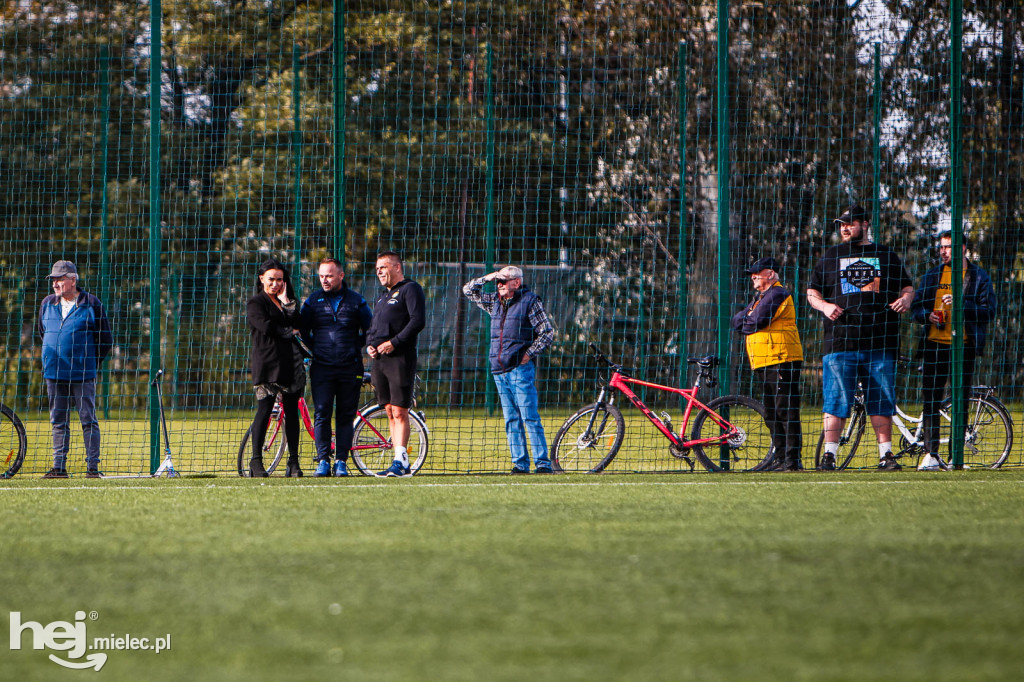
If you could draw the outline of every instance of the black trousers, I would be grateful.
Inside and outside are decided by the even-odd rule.
[[[801,466],[802,430],[800,415],[800,374],[803,362],[796,361],[767,366],[754,370],[763,390],[763,402],[765,406],[768,426],[771,431],[776,460],[788,467]]]
[[[283,393],[282,398],[285,427],[285,434],[290,461],[298,461],[300,426],[300,419],[298,407],[298,403],[301,393]],[[261,458],[271,415],[277,396],[269,396],[257,402],[257,410],[252,425],[252,442],[254,458]]]
[[[952,379],[952,346],[925,340],[922,347],[923,365],[923,436],[925,449],[929,454],[938,455],[940,437],[939,430],[939,410],[945,396],[945,387]],[[976,360],[974,349],[965,345],[963,355],[963,393],[965,401],[969,399],[973,382]]]

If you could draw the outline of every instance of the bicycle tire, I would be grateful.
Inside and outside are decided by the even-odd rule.
[[[972,395],[968,401],[967,412],[967,430],[965,434],[964,467],[998,469],[1008,457],[1013,444],[1013,423],[1009,412],[999,400],[990,396]],[[940,441],[949,442],[949,430],[951,426],[951,398],[947,398],[940,407],[942,418],[940,422]],[[990,445],[992,454],[987,456],[982,451],[986,445]]]
[[[393,461],[393,448],[389,434],[388,420],[385,408],[377,404],[372,404],[359,409],[362,419],[357,415],[354,424],[352,448],[349,454],[352,462],[363,475],[376,476],[377,472],[387,469]],[[411,408],[409,412],[410,422],[410,434],[408,448],[410,474],[415,474],[423,467],[429,451],[429,430],[421,414]]]
[[[264,444],[264,467],[270,476],[277,471],[286,451],[287,441],[282,428],[277,429],[275,433],[270,434],[270,429],[268,428],[269,437]],[[237,464],[239,477],[249,477],[249,444],[253,428],[250,426],[243,437],[239,448]],[[267,454],[273,451],[273,456],[268,459]]]
[[[765,409],[760,402],[746,396],[727,395],[708,402],[707,407],[720,415],[741,432],[729,442],[729,470],[758,471],[768,467],[774,458],[770,429],[767,423]],[[701,410],[693,423],[692,440],[721,437],[722,427],[710,417],[708,410]],[[720,445],[696,445],[692,448],[699,462],[709,471],[718,472],[725,470],[718,459]],[[707,451],[717,457],[712,460]]]
[[[848,467],[855,456],[866,428],[866,411],[858,404],[853,407],[853,412],[850,418],[846,420],[836,456],[836,470],[844,470]],[[815,453],[815,468],[819,469],[821,458],[824,452],[824,430],[819,437]]]
[[[0,456],[4,456],[2,479],[12,478],[20,469],[23,464],[27,451],[27,439],[25,427],[12,409],[0,403]]]
[[[555,472],[562,473],[576,472],[599,473],[609,465],[618,453],[624,438],[625,426],[621,411],[611,403],[598,404],[594,403],[580,409],[565,421],[555,436],[551,450],[552,467]],[[583,425],[583,431],[579,433],[571,431],[577,425]],[[610,425],[615,431],[607,430]],[[594,419],[589,419],[593,413]],[[596,426],[596,432],[591,428]]]

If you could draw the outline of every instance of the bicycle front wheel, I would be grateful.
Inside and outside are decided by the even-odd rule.
[[[357,414],[354,425],[352,448],[350,454],[353,463],[360,472],[369,476],[375,476],[377,472],[387,469],[394,460],[394,450],[391,439],[388,420],[385,408],[379,405],[372,405],[359,410],[361,417]],[[410,433],[407,449],[411,474],[417,473],[425,462],[429,447],[429,432],[423,417],[414,410],[409,410]]]
[[[708,403],[707,407],[715,412],[733,428],[721,425],[711,417],[709,411],[701,410],[695,419],[692,434],[692,440],[718,439],[731,433],[721,444],[710,443],[693,447],[696,457],[707,470],[715,472],[726,470],[739,471],[756,471],[766,468],[774,457],[770,430],[767,423],[765,409],[761,403],[746,396],[732,395],[720,397]]]
[[[20,470],[27,452],[27,440],[25,428],[13,410],[5,405],[0,404],[0,457],[3,457],[0,478],[5,479],[11,478]]]
[[[965,467],[998,469],[1006,460],[1013,445],[1013,435],[1012,420],[1005,407],[996,399],[992,397],[972,396],[968,402],[966,413],[966,425],[963,460]],[[951,399],[947,398],[940,408],[940,441],[944,446],[949,443],[952,415]]]
[[[286,438],[280,423],[276,424],[272,421],[268,430],[263,449],[263,460],[266,471],[271,475],[278,469],[286,450]],[[249,461],[251,457],[251,445],[252,427],[250,426],[243,437],[238,453],[237,467],[239,476],[249,477]]]
[[[866,410],[858,404],[854,406],[852,415],[845,423],[840,436],[839,446],[836,456],[836,470],[843,470],[847,468],[856,454],[866,427]],[[823,430],[819,437],[815,455],[815,469],[820,468],[821,458],[824,454],[824,442],[825,434]]]
[[[582,408],[566,420],[555,437],[551,450],[552,467],[554,471],[563,473],[574,472],[598,473],[604,470],[616,456],[624,438],[625,426],[621,412],[615,405],[608,403],[599,404],[595,403]]]

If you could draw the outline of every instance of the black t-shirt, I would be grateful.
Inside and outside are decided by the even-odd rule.
[[[825,318],[824,353],[852,351],[883,350],[897,351],[899,343],[899,314],[887,307],[898,298],[903,288],[912,286],[911,280],[899,257],[887,246],[872,244],[860,245],[842,244],[826,250],[814,269],[807,288],[819,291],[824,299],[839,306],[845,312],[835,321]]]
[[[373,311],[373,319],[366,338],[368,345],[378,346],[386,341],[391,341],[395,348],[395,352],[415,356],[417,335],[425,326],[425,294],[421,286],[413,280],[404,279],[382,294],[376,302]]]

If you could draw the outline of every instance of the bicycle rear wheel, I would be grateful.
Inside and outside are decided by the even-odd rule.
[[[0,478],[5,479],[11,478],[20,470],[27,452],[27,440],[25,428],[13,410],[5,405],[0,404],[0,457],[4,458],[0,466]]]
[[[708,403],[707,407],[717,413],[737,430],[723,445],[712,444],[696,445],[692,448],[697,458],[706,469],[715,472],[726,470],[741,471],[756,471],[766,468],[774,457],[770,430],[767,423],[765,410],[761,403],[746,396],[732,395],[720,397]],[[710,417],[708,410],[700,410],[693,424],[692,440],[719,438],[729,432]]]
[[[595,403],[582,408],[566,420],[555,437],[551,450],[552,469],[559,473],[580,472],[598,473],[604,470],[616,455],[623,441],[625,429],[624,421],[620,411],[615,405],[608,403],[599,404]]]
[[[866,427],[866,411],[859,404],[854,406],[852,415],[845,423],[840,436],[839,447],[836,456],[836,470],[843,470],[847,468],[856,454]],[[815,469],[820,468],[821,457],[824,453],[824,430],[819,437],[815,455]]]
[[[976,395],[969,398],[966,414],[966,427],[963,459],[965,467],[998,469],[1006,460],[1013,445],[1013,435],[1012,420],[1005,407],[995,398]],[[951,399],[947,398],[940,408],[940,441],[945,449],[949,442],[952,416]],[[948,451],[942,455],[947,456]]]
[[[286,451],[286,438],[280,422],[272,420],[269,426],[263,449],[264,468],[271,476],[278,469]],[[249,460],[251,456],[251,449],[250,444],[252,433],[251,425],[243,437],[238,453],[237,466],[239,476],[249,477]],[[282,476],[285,471],[282,467]]]
[[[350,454],[352,462],[361,473],[371,476],[388,468],[394,460],[394,449],[391,441],[389,425],[385,407],[374,404],[360,409],[361,418],[357,414],[354,426],[352,447]],[[407,448],[410,471],[413,475],[420,470],[426,459],[429,447],[429,431],[423,418],[419,413],[411,409],[409,413],[410,431]]]

